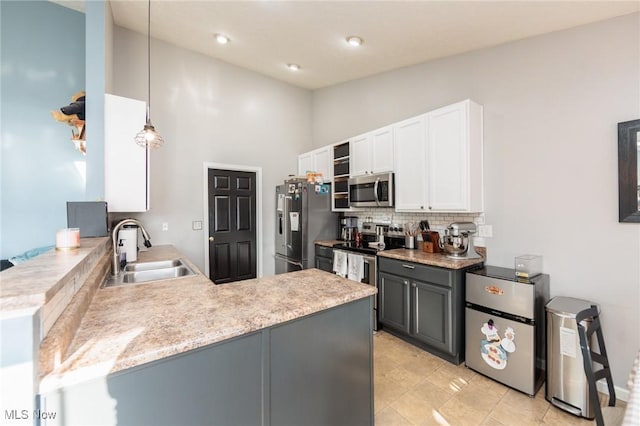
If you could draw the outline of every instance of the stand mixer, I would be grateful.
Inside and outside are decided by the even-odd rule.
[[[448,258],[457,259],[475,259],[482,257],[476,253],[473,243],[472,234],[476,233],[477,229],[475,224],[471,222],[453,222],[445,229],[441,246],[446,252]]]

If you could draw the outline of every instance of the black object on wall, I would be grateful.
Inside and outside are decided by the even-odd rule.
[[[107,203],[103,201],[91,202],[73,202],[69,201],[67,204],[67,226],[70,228],[80,228],[80,238],[89,237],[99,237],[108,236],[107,213]]]
[[[638,180],[639,169],[638,168],[638,156],[640,151],[638,147],[638,143],[640,130],[640,119],[618,123],[618,170],[619,192],[619,222],[640,222],[640,188]]]

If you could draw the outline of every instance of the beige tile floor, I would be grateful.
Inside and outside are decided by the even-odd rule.
[[[596,423],[569,414],[552,406],[544,399],[544,384],[534,398],[500,384],[468,369],[463,365],[455,366],[405,342],[388,333],[380,331],[374,335],[374,376],[375,426],[402,425],[410,426],[417,425],[492,425],[496,426],[523,425],[591,425]]]

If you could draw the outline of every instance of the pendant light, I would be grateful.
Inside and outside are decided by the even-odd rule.
[[[150,56],[150,6],[151,0],[148,0],[148,32],[147,43],[148,87],[148,91],[146,115],[146,122],[143,129],[135,135],[135,141],[139,146],[147,148],[159,148],[164,144],[164,140],[160,134],[155,129],[150,120],[150,77],[151,73]]]

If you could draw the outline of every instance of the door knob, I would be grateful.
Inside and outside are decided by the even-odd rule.
[[[214,237],[212,236],[210,236],[209,239],[210,242],[213,242],[214,241]]]

